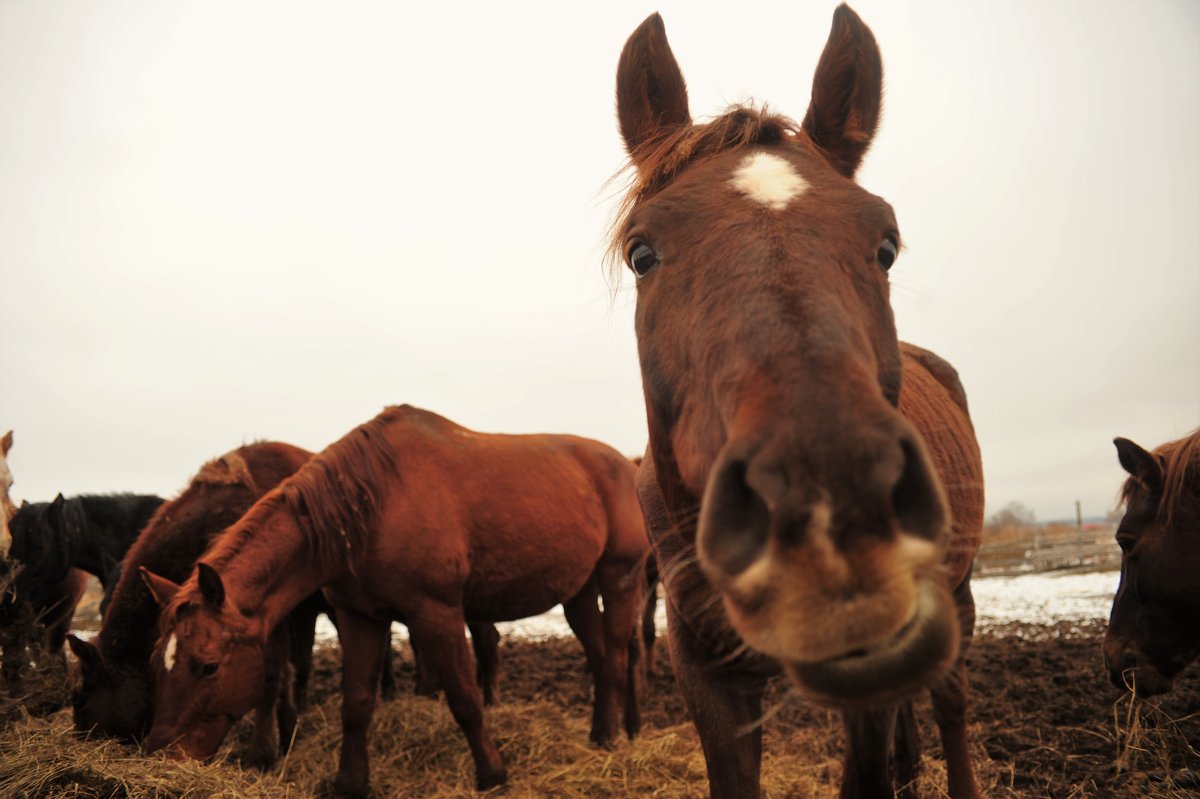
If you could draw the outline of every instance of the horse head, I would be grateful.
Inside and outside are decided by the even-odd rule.
[[[1103,646],[1104,659],[1113,685],[1147,696],[1170,692],[1174,677],[1200,654],[1200,547],[1200,430],[1187,440],[1166,445],[1150,453],[1129,439],[1115,438],[1119,461],[1129,475],[1122,492],[1126,508],[1115,535],[1122,552],[1121,576]]]
[[[213,755],[233,723],[251,709],[264,690],[264,650],[268,632],[259,618],[248,616],[226,599],[224,584],[216,569],[200,561],[192,578],[181,587],[142,568],[142,577],[163,608],[160,637],[150,658],[155,678],[155,718],[145,746],[149,752],[165,748],[170,756],[203,759]]]
[[[149,729],[153,718],[152,698],[153,690],[149,675],[145,670],[115,667],[106,662],[100,649],[93,643],[71,634],[67,636],[68,645],[80,664],[74,678],[71,696],[75,732],[87,737],[95,735],[112,737],[127,743],[135,743],[141,740]]]
[[[896,409],[901,387],[901,357],[889,299],[888,272],[900,249],[900,232],[892,207],[853,181],[881,114],[882,66],[875,38],[853,11],[841,6],[815,74],[810,105],[802,123],[741,105],[708,122],[692,122],[683,78],[657,13],[646,20],[625,44],[617,73],[618,122],[637,175],[613,232],[611,252],[621,255],[637,280],[636,330],[649,424],[653,476],[638,483],[645,507],[665,503],[672,527],[695,548],[703,572],[722,600],[726,618],[748,646],[779,661],[801,691],[840,704],[874,703],[913,691],[946,670],[958,650],[957,621],[940,566],[949,529],[947,503],[920,434]]]

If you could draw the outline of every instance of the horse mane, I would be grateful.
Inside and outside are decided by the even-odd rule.
[[[1157,510],[1158,519],[1167,527],[1173,526],[1178,511],[1188,502],[1200,513],[1200,427],[1188,435],[1157,447],[1152,454],[1159,460],[1163,470],[1163,494]],[[1121,501],[1127,505],[1134,492],[1142,486],[1134,477],[1128,477],[1121,490]]]
[[[259,485],[272,486],[281,479],[280,475],[294,471],[282,462],[291,446],[258,440],[206,462],[176,496],[159,506],[122,561],[135,567],[123,569],[109,600],[109,607],[96,640],[106,659],[128,661],[144,660],[155,637],[160,608],[143,584],[136,566],[144,566],[160,576],[177,582],[185,580],[218,533],[235,523],[263,492]],[[155,631],[147,641],[147,631]],[[306,458],[310,453],[299,451]]]
[[[615,215],[606,252],[606,261],[615,269],[623,259],[624,226],[636,205],[665,188],[689,165],[721,154],[758,146],[779,144],[788,141],[806,141],[798,124],[790,118],[770,113],[767,106],[735,105],[706,123],[685,125],[667,129],[656,136],[650,137],[636,148],[618,174],[636,166],[636,173]]]
[[[225,536],[221,537],[204,560],[216,568],[229,561],[281,505],[294,518],[307,544],[309,557],[324,563],[352,563],[350,555],[363,547],[363,540],[377,516],[388,477],[396,472],[396,454],[385,430],[404,408],[390,406],[373,419],[359,426],[314,457],[298,471],[261,498]]]

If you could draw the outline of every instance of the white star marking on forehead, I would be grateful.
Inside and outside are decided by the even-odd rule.
[[[757,152],[747,156],[736,169],[730,182],[735,189],[751,199],[777,211],[785,208],[791,200],[807,191],[809,185],[790,162],[780,156],[763,152]]]
[[[167,671],[170,672],[175,664],[175,659],[177,639],[173,632],[167,643],[164,654],[164,664]]]

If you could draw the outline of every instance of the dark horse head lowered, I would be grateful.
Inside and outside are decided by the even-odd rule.
[[[1114,439],[1121,465],[1129,474],[1121,493],[1127,508],[1115,535],[1122,550],[1122,572],[1102,650],[1112,684],[1144,696],[1170,692],[1173,678],[1200,654],[1200,428],[1188,436],[1162,445],[1150,453],[1126,438]]]
[[[845,795],[864,795],[888,775],[887,755],[874,751],[895,723],[895,713],[868,718],[857,713],[905,699],[920,688],[956,682],[942,697],[957,708],[938,718],[957,717],[950,794],[973,797],[976,791],[962,740],[961,641],[973,626],[968,572],[978,538],[982,491],[978,450],[954,369],[932,354],[899,344],[890,305],[888,273],[900,249],[900,232],[891,206],[853,181],[879,120],[882,85],[881,57],[872,34],[850,8],[840,6],[815,74],[809,110],[801,123],[741,105],[705,123],[692,122],[685,84],[657,14],[644,21],[625,44],[617,75],[617,117],[636,174],[610,243],[637,277],[636,328],[651,442],[637,483],[668,594],[673,661],[705,746],[713,797],[758,796],[758,733],[732,741],[734,730],[755,724],[762,685],[747,674],[780,666],[801,692],[852,710]],[[927,430],[944,437],[942,451],[937,449]],[[734,673],[737,659],[757,664]]]

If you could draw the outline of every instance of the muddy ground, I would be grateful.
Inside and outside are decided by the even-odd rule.
[[[1174,693],[1152,705],[1131,706],[1105,679],[1099,651],[1101,623],[1050,626],[1018,625],[980,635],[971,651],[972,750],[984,795],[996,798],[1156,797],[1178,799],[1200,798],[1200,665],[1184,673]],[[643,736],[606,754],[585,746],[591,687],[578,645],[572,638],[537,641],[505,640],[502,645],[502,705],[489,713],[493,731],[510,769],[509,798],[649,796],[703,799],[707,794],[697,743],[661,648],[658,673],[645,689]],[[247,738],[248,724],[242,722],[226,744],[226,762],[183,775],[163,770],[169,765],[113,743],[103,749],[71,739],[69,710],[41,718],[11,718],[0,734],[0,796],[28,797],[208,797],[315,796],[336,764],[339,667],[337,646],[326,646],[317,651],[310,709],[302,719],[297,744],[289,759],[260,780],[237,766],[238,751]],[[373,777],[376,797],[474,797],[466,747],[443,705],[411,696],[413,672],[406,644],[396,645],[396,669],[401,695],[378,710],[374,732]],[[781,683],[771,691],[767,707],[778,709],[765,724],[764,786],[769,799],[812,799],[837,796],[842,732],[837,714],[791,696]],[[921,796],[944,796],[944,770],[927,700],[917,706],[926,756]]]
[[[1099,650],[1103,624],[1046,626],[1018,625],[977,637],[970,655],[972,703],[972,742],[982,783],[993,797],[1200,797],[1200,664],[1194,664],[1180,679],[1174,693],[1131,712],[1130,702],[1106,681]],[[576,641],[556,638],[542,642],[504,641],[502,702],[516,704],[546,702],[587,712],[590,690]],[[829,764],[840,757],[841,736],[839,716],[825,709],[788,696],[783,683],[774,686],[767,706],[783,705],[765,726],[767,752],[823,743],[811,755],[813,767],[827,771],[832,797],[839,766]],[[660,660],[658,672],[646,689],[642,714],[648,730],[672,728],[687,717],[668,665]],[[928,770],[940,771],[941,750],[927,700],[918,709]],[[314,694],[318,701],[336,689],[336,650],[324,650],[318,657]],[[404,691],[412,686],[412,669],[400,649],[396,671]]]

